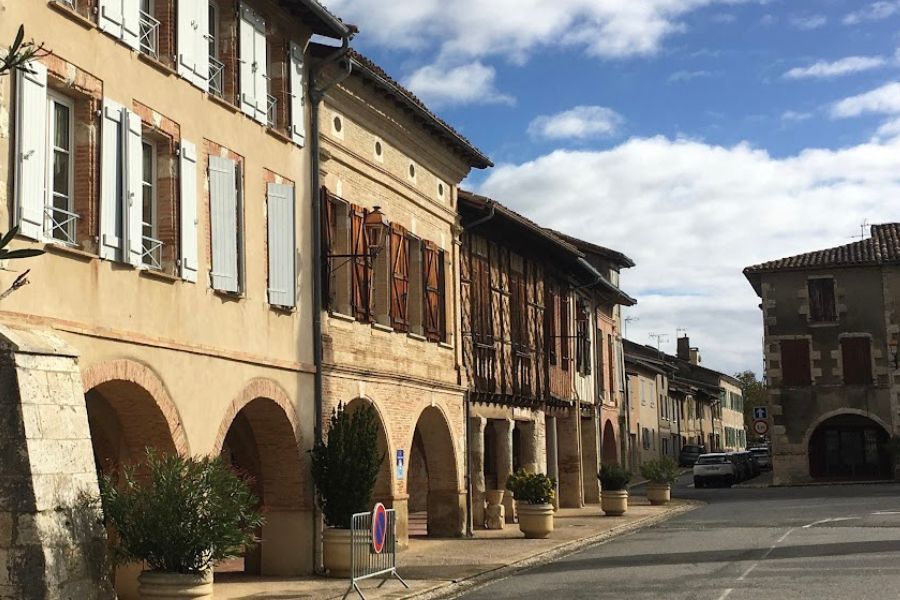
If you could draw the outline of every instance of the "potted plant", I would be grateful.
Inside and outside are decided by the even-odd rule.
[[[604,464],[598,475],[601,485],[601,508],[607,516],[621,516],[626,512],[628,504],[628,496],[627,485],[632,477],[631,473],[617,464]]]
[[[374,409],[370,405],[349,412],[341,404],[332,413],[326,435],[316,443],[312,451],[312,475],[315,483],[318,503],[327,527],[323,535],[323,563],[329,575],[335,577],[349,577],[351,565],[351,545],[350,528],[353,514],[372,510],[372,495],[379,469],[384,459],[384,454],[378,451],[378,428]]]
[[[520,529],[528,539],[542,539],[548,537],[553,530],[553,524],[554,509],[552,502],[554,495],[555,481],[544,474],[529,473],[521,469],[509,477],[506,484],[507,489],[512,492],[516,505]]]
[[[143,463],[124,467],[116,474],[105,476],[101,482],[101,503],[105,519],[112,528],[112,551],[116,563],[140,563],[145,567],[139,578],[139,594],[141,598],[169,598],[178,597],[204,599],[213,597],[213,566],[220,561],[240,556],[246,547],[256,543],[254,532],[263,524],[263,518],[257,509],[258,502],[247,483],[218,457],[187,457],[159,454],[148,448]]]
[[[676,463],[670,457],[664,457],[658,460],[652,460],[642,465],[640,469],[642,476],[649,481],[646,487],[648,499],[652,505],[665,505],[671,500],[671,485],[674,483],[680,472]]]

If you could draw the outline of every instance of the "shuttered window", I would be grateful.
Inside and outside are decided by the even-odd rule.
[[[568,294],[562,294],[560,300],[560,337],[561,343],[560,350],[561,366],[563,370],[569,370],[571,361],[571,334],[570,330],[571,304]]]
[[[558,346],[560,342],[558,333],[559,305],[559,299],[556,289],[552,286],[548,286],[547,291],[547,308],[546,312],[547,316],[547,335],[548,359],[550,365],[556,365],[558,361]]]
[[[17,103],[16,138],[17,144],[16,179],[16,218],[20,234],[35,240],[42,240],[44,230],[44,196],[47,160],[46,138],[47,134],[47,68],[39,63],[33,63],[31,72],[17,70]]]
[[[833,322],[837,320],[835,299],[834,280],[830,278],[818,278],[816,279],[810,279],[807,284],[810,304],[810,320],[814,322]]]
[[[489,258],[485,255],[478,252],[478,242],[481,238],[476,238],[473,242],[474,249],[472,253],[471,264],[471,279],[472,283],[471,298],[473,306],[472,311],[472,333],[475,344],[493,345],[492,314]]]
[[[409,326],[408,314],[409,302],[409,240],[406,236],[404,228],[398,225],[392,224],[390,235],[391,269],[391,323],[393,328],[399,331],[407,331]]]
[[[140,46],[139,40],[140,34],[140,0],[98,0],[98,25],[101,30],[119,39],[133,49],[138,50]]]
[[[276,306],[294,307],[296,296],[296,270],[295,209],[294,186],[290,185],[269,183],[267,191],[268,254],[269,303]]]
[[[268,105],[268,66],[264,19],[247,5],[241,3],[239,28],[240,58],[240,107],[243,112],[261,123],[267,123]]]
[[[798,340],[780,340],[781,356],[782,386],[807,386],[811,384],[810,342],[805,339]]]
[[[305,124],[303,72],[304,68],[303,51],[301,46],[292,42],[290,46],[290,105],[291,137],[295,143],[301,146],[305,143]]]
[[[336,232],[336,212],[334,202],[327,189],[323,186],[320,192],[322,227],[321,239],[322,243],[322,294],[325,310],[332,310],[334,306],[335,294],[334,275],[329,256],[335,253],[334,248]]]
[[[444,278],[444,253],[434,243],[426,242],[423,249],[423,279],[425,295],[424,302],[425,311],[424,320],[425,337],[431,341],[441,341],[445,339],[445,329]]]
[[[235,161],[217,156],[209,156],[210,221],[212,256],[211,284],[214,289],[225,292],[236,293],[240,291],[239,248],[239,223],[238,167]]]
[[[207,92],[209,85],[210,46],[215,43],[214,31],[210,27],[210,5],[202,0],[195,0],[191,2],[181,1],[177,2],[177,70],[180,75],[201,89]]]
[[[591,351],[590,326],[590,316],[587,307],[582,300],[578,300],[576,304],[576,367],[579,373],[583,375],[587,375],[591,373]]]
[[[186,140],[182,140],[179,161],[180,191],[180,269],[181,277],[187,281],[196,282],[199,268],[198,259],[198,230],[197,207],[197,150],[194,144]]]
[[[368,246],[364,227],[366,212],[363,208],[351,204],[350,223],[350,229],[351,253],[356,256],[352,259],[351,300],[351,307],[355,318],[360,321],[369,321],[371,301],[370,295],[371,267],[370,262],[367,257],[368,253]]]
[[[847,385],[871,385],[873,381],[873,375],[871,351],[871,339],[867,337],[845,337],[840,339],[842,356],[843,382]]]

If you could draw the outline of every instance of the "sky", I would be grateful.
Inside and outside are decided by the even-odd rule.
[[[676,336],[686,331],[709,367],[727,372],[762,369],[762,319],[758,300],[741,271],[746,265],[854,241],[869,224],[900,221],[900,0],[454,0],[325,0],[330,10],[361,28],[353,46],[371,57],[492,158],[495,168],[473,172],[463,186],[492,197],[544,225],[628,254],[638,265],[622,273],[621,286],[639,303],[626,311],[628,338],[656,346],[651,334],[666,334],[659,347],[674,353]]]

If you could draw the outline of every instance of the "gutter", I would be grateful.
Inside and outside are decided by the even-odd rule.
[[[323,395],[323,353],[322,330],[323,292],[322,288],[324,257],[322,251],[322,199],[320,175],[320,151],[319,106],[325,97],[327,90],[350,75],[352,67],[348,60],[345,72],[332,81],[320,86],[318,80],[319,76],[326,67],[339,61],[348,53],[350,41],[354,34],[353,30],[348,30],[342,38],[342,45],[317,65],[311,67],[309,80],[310,116],[310,154],[311,170],[313,250],[313,349],[315,370],[314,377],[314,444],[322,441]],[[318,507],[314,505],[313,516],[313,568],[318,573],[322,573],[321,541],[322,530],[321,515]]]

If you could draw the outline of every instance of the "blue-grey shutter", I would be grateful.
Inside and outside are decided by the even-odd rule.
[[[231,160],[215,156],[209,157],[210,220],[212,255],[211,285],[214,289],[227,292],[239,292],[237,240],[238,236],[236,163]]]
[[[268,287],[269,303],[276,306],[293,307],[296,302],[296,268],[295,261],[296,253],[294,187],[290,185],[269,183],[267,191],[268,249],[268,264],[269,278]]]
[[[100,239],[99,250],[101,258],[116,261],[122,260],[122,244],[124,237],[124,214],[123,203],[125,182],[124,157],[124,126],[123,121],[124,107],[104,98],[102,111],[101,140],[100,212]]]
[[[16,177],[16,221],[19,227],[19,234],[35,240],[43,239],[45,214],[45,183],[47,175],[47,70],[45,66],[37,62],[31,64],[32,72],[17,70],[17,109],[16,130],[17,152]]]

